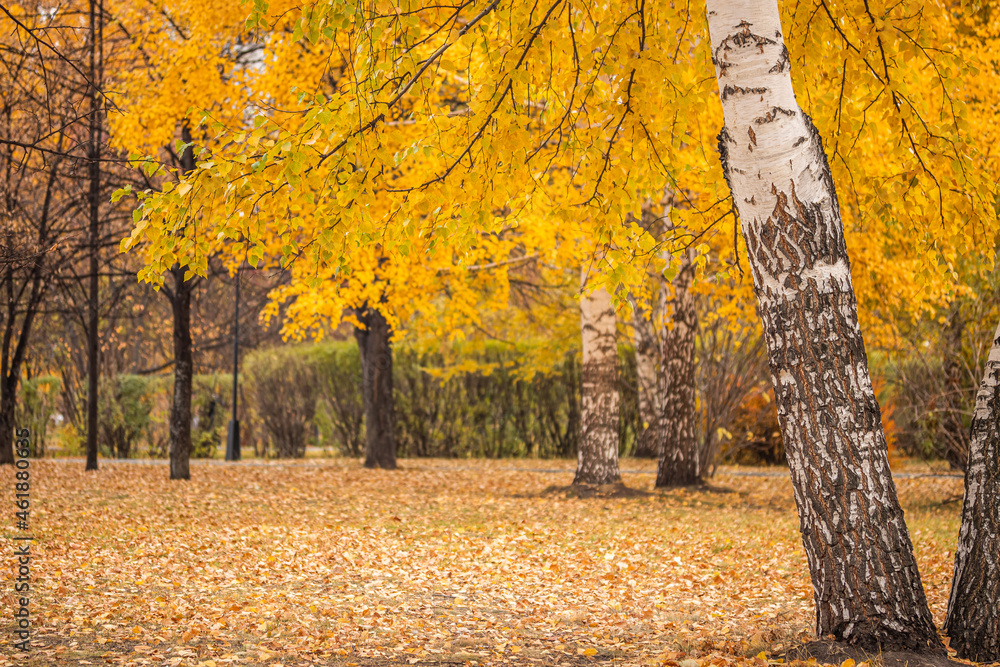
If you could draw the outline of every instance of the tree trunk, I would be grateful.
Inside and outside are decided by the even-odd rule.
[[[90,0],[89,6],[90,72],[91,82],[88,92],[90,104],[89,141],[89,242],[88,327],[87,356],[88,376],[86,462],[85,470],[98,470],[98,426],[99,322],[99,282],[98,277],[100,240],[99,235],[100,213],[101,142],[102,126],[100,97],[97,88],[100,81],[103,11],[97,0]]]
[[[355,328],[355,335],[359,347],[362,365],[362,390],[365,418],[366,440],[365,467],[370,468],[396,469],[395,413],[394,406],[392,367],[391,331],[383,313],[366,306],[358,311],[358,318],[365,328]]]
[[[866,650],[939,651],[943,648],[935,630],[888,464],[887,449],[860,329],[838,202],[818,131],[797,104],[792,87],[789,57],[783,41],[777,0],[708,0],[708,19],[725,124],[718,140],[723,166],[739,214],[765,334],[780,426],[786,450],[815,595],[818,636],[828,635]]]
[[[8,265],[4,282],[7,289],[7,306],[0,352],[0,464],[11,464],[15,463],[13,442],[15,411],[17,403],[17,394],[21,371],[27,351],[34,317],[41,304],[43,292],[40,264],[45,261],[43,257],[37,257],[30,276],[31,289],[29,298],[23,303],[14,294],[15,270]],[[18,332],[18,308],[23,308],[24,312],[21,318]]]
[[[662,332],[665,327],[664,319],[667,311],[667,295],[669,288],[662,271],[648,269],[646,278],[650,288],[650,300],[647,307],[630,295],[630,300],[633,307],[633,325],[637,372],[640,417],[643,423],[643,429],[638,438],[635,457],[659,458],[663,440],[663,377]],[[641,226],[652,236],[662,242],[665,228],[664,222],[669,220],[669,196],[666,192],[661,202],[663,215],[659,215],[652,202],[647,202],[642,209]],[[669,263],[671,253],[661,248],[660,258]]]
[[[695,298],[689,289],[694,273],[694,250],[685,250],[678,273],[671,283],[673,293],[666,301],[671,313],[671,326],[665,327],[661,335],[662,383],[662,414],[661,421],[662,437],[655,487],[687,486],[701,483],[708,462],[702,461],[696,427],[697,413],[695,382],[695,342],[698,326]]]
[[[965,480],[965,493],[961,526],[956,554],[953,582],[944,630],[951,639],[950,644],[960,658],[977,662],[1000,662],[1000,510],[1000,394],[1000,328],[998,328],[987,362],[983,380],[977,395]]]
[[[581,373],[581,437],[578,449],[578,465],[573,484],[606,484],[620,481],[618,460],[619,440],[618,434],[619,402],[617,383],[616,319],[610,296],[603,287],[581,296],[581,310],[583,357]]]
[[[16,379],[15,386],[11,387],[9,382],[5,378],[0,378],[0,382],[3,382],[3,386],[0,390],[0,464],[14,464],[14,454],[13,441],[14,431],[17,426],[14,422],[15,418],[16,394]],[[36,433],[31,436],[37,437]]]
[[[192,281],[184,281],[185,267],[176,266],[170,271],[174,278],[174,289],[171,301],[173,320],[174,364],[174,381],[173,396],[170,417],[170,438],[169,447],[170,469],[170,480],[190,480],[190,459],[192,448],[191,425],[192,418],[191,407],[193,372],[193,361],[192,340],[190,326],[190,309],[193,286]]]
[[[169,451],[170,463],[170,479],[190,480],[190,458],[193,447],[191,430],[192,418],[191,410],[193,377],[193,344],[191,332],[191,299],[196,279],[185,280],[186,268],[178,264],[171,269],[173,280],[173,292],[165,292],[172,307],[174,351],[174,387],[171,407]],[[192,172],[195,167],[193,148],[189,145],[179,156],[181,170],[186,174]],[[184,142],[190,144],[193,138],[186,122],[181,128],[181,137]]]

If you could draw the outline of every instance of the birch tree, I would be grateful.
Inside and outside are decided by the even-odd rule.
[[[677,275],[664,288],[670,292],[665,301],[670,314],[669,321],[662,331],[660,355],[662,362],[662,414],[660,419],[663,439],[659,455],[656,482],[657,488],[692,485],[700,482],[707,463],[701,460],[701,450],[697,435],[697,413],[695,378],[695,346],[698,324],[695,298],[690,289],[695,267],[695,250],[688,248],[680,253]],[[667,228],[673,230],[668,218]]]
[[[836,192],[818,132],[796,102],[777,0],[707,0],[712,53],[726,123],[718,138],[723,167],[739,217],[766,339],[773,386],[815,595],[818,633],[869,650],[939,651],[942,646],[934,627],[889,468],[880,412],[871,384]]]
[[[578,464],[573,484],[607,484],[621,481],[618,460],[619,440],[618,436],[619,398],[616,384],[617,370],[616,319],[611,297],[605,288],[600,287],[589,293],[582,293],[580,301],[583,359],[581,375],[581,437],[578,450]],[[587,273],[585,268],[582,287],[586,288]]]
[[[697,408],[695,378],[696,351],[695,344],[698,328],[696,301],[690,289],[694,276],[696,252],[693,248],[684,248],[674,255],[668,248],[668,241],[682,235],[671,219],[670,194],[668,190],[660,202],[661,214],[653,214],[650,207],[644,207],[643,228],[661,241],[660,259],[665,267],[674,264],[674,275],[670,280],[659,270],[648,271],[653,288],[648,311],[634,298],[636,354],[641,418],[647,426],[643,432],[646,442],[639,441],[646,448],[653,447],[653,454],[658,460],[656,487],[684,486],[699,483],[706,469],[697,435]]]
[[[954,575],[945,624],[945,629],[959,658],[980,662],[1000,662],[1000,536],[1000,419],[1000,327],[998,327],[987,361],[984,376],[976,399],[965,479],[965,491],[961,527],[956,551]]]

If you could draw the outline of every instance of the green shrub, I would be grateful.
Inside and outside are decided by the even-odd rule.
[[[638,438],[643,428],[643,424],[639,406],[639,384],[637,372],[637,363],[634,347],[627,345],[619,345],[618,350],[619,357],[618,368],[619,416],[619,444],[620,456],[633,454],[638,444]]]
[[[394,355],[394,384],[396,405],[398,449],[400,456],[479,457],[560,456],[568,445],[575,448],[576,434],[566,437],[565,425],[574,409],[568,399],[577,400],[578,386],[540,374],[525,379],[519,372],[523,359],[518,350],[500,344],[488,344],[482,349],[470,354],[457,345],[451,352],[458,357],[457,363],[477,370],[450,373],[443,353],[421,351],[411,346],[398,346]],[[575,365],[575,354],[566,363]]]
[[[917,354],[891,368],[889,379],[895,391],[891,405],[896,429],[896,447],[906,455],[927,460],[946,460],[955,470],[964,470],[968,453],[972,417],[974,410],[977,385],[973,375],[969,373],[960,374],[957,386],[952,386],[946,366],[941,359],[929,354]],[[968,367],[975,368],[975,364],[967,362]]]
[[[230,414],[231,374],[225,373],[195,375],[192,382],[192,458],[215,458],[227,437]],[[149,423],[142,437],[145,447],[144,454],[151,458],[166,458],[169,453],[169,422],[173,391],[173,374],[145,378],[152,407],[149,417]]]
[[[303,457],[314,427],[314,419],[318,389],[316,365],[311,358],[311,346],[302,347],[286,346],[255,351],[246,357],[243,367],[243,374],[246,383],[247,395],[253,406],[254,417],[263,426],[263,455],[284,458]]]
[[[393,365],[398,453],[402,456],[473,457],[568,456],[575,453],[579,427],[579,362],[572,353],[553,372],[525,378],[518,371],[524,362],[524,352],[494,343],[472,353],[457,344],[445,354],[404,344],[394,346]],[[361,368],[357,346],[352,342],[332,342],[304,348],[302,353],[315,365],[319,388],[316,418],[322,442],[334,441],[342,455],[361,456],[364,448],[363,408],[360,390]],[[455,365],[468,366],[476,370],[455,373]]]
[[[394,345],[393,371],[398,453],[399,457],[572,457],[577,451],[580,427],[580,351],[569,351],[561,362],[542,372],[526,373],[530,350],[497,343],[476,346],[456,344],[440,350],[405,344]],[[258,350],[246,355],[241,376],[241,435],[245,451],[252,446],[257,456],[285,458],[304,456],[307,444],[316,443],[341,455],[360,457],[365,447],[360,355],[354,340]],[[196,375],[193,390],[193,456],[215,456],[226,439],[230,414],[231,378],[230,374]],[[619,430],[621,455],[633,452],[642,426],[639,412],[635,354],[630,345],[619,345]],[[147,450],[151,456],[166,456],[172,377],[151,381],[156,402],[147,431]],[[702,401],[702,411],[716,404]],[[762,410],[773,412],[773,406],[765,405]]]
[[[36,457],[42,457],[45,453],[45,448],[50,421],[55,409],[58,400],[62,385],[61,379],[54,376],[42,376],[21,382],[15,409],[15,424],[21,427],[29,428],[31,433],[31,456]]]
[[[402,457],[567,457],[575,454],[579,436],[580,364],[577,351],[567,354],[564,361],[549,371],[526,377],[521,371],[527,355],[521,350],[500,344],[488,344],[472,353],[459,344],[444,353],[398,343],[393,350],[393,367],[398,455]],[[254,418],[263,424],[271,442],[279,442],[278,428],[294,432],[300,443],[313,428],[320,443],[333,445],[341,455],[362,456],[364,449],[364,416],[361,392],[361,365],[357,345],[352,341],[283,348],[251,355],[244,370]],[[639,422],[634,353],[628,345],[620,347],[621,437],[623,454],[634,448]],[[311,417],[308,406],[309,396],[315,401]],[[456,366],[475,369],[457,373]]]
[[[194,375],[192,386],[192,458],[215,458],[226,441],[228,434],[228,424],[231,414],[231,391],[232,375],[227,373]]]
[[[99,445],[107,455],[117,458],[129,458],[134,455],[139,440],[148,440],[148,435],[153,407],[154,382],[147,376],[121,374],[117,376],[101,379],[98,404],[99,412]]]
[[[328,343],[307,347],[304,352],[310,364],[314,367],[319,400],[316,407],[315,424],[321,444],[335,443],[340,454],[347,456],[360,457],[364,450],[364,412],[360,388],[361,374],[360,354],[357,345],[344,343]]]

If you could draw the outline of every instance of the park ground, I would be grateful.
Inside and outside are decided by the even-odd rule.
[[[283,464],[194,464],[191,482],[169,482],[164,465],[103,462],[99,473],[84,473],[81,461],[31,461],[31,576],[32,651],[23,655],[13,647],[14,576],[14,470],[0,471],[6,518],[0,518],[9,557],[1,575],[0,665],[334,666],[417,665],[621,665],[709,667],[776,665],[783,651],[813,637],[812,595],[788,476],[780,470],[722,469],[708,489],[653,492],[654,462],[624,460],[624,483],[646,495],[579,498],[560,490],[572,481],[573,461],[403,460],[397,472],[364,470],[356,460],[330,459]],[[963,487],[960,477],[912,475],[896,480],[932,610],[940,627],[947,602]]]

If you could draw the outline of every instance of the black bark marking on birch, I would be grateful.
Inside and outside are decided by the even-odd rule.
[[[733,142],[727,128],[723,127],[717,135],[717,148],[720,156],[720,160],[723,170],[724,179],[731,193],[733,192],[730,176],[731,167],[729,163],[728,154],[728,144]]]
[[[362,367],[362,393],[365,417],[366,445],[364,467],[372,468],[395,469],[397,446],[395,434],[396,423],[393,391],[391,330],[383,313],[366,305],[358,310],[358,320],[366,328],[355,328],[355,336],[360,352]]]
[[[782,43],[782,50],[777,62],[775,64],[769,71],[769,73],[780,73],[784,71],[786,67],[790,66],[790,58],[789,53],[785,45]],[[780,33],[776,33],[776,38],[780,39]]]
[[[768,45],[772,45],[777,44],[775,40],[755,34],[751,30],[752,24],[744,20],[735,27],[741,28],[740,32],[732,35],[726,41],[730,42],[738,47],[752,47],[761,48]]]
[[[755,125],[761,125],[776,121],[783,115],[787,117],[793,118],[797,115],[795,111],[790,110],[775,106],[773,106],[765,115],[754,120]]]
[[[724,102],[729,96],[736,94],[746,95],[749,94],[763,94],[769,91],[765,88],[756,87],[750,88],[746,88],[738,86],[726,85],[721,96]]]
[[[976,408],[971,428],[961,526],[955,560],[954,576],[944,628],[959,658],[980,662],[1000,662],[1000,500],[1000,376],[1000,336],[996,336],[976,399]]]

